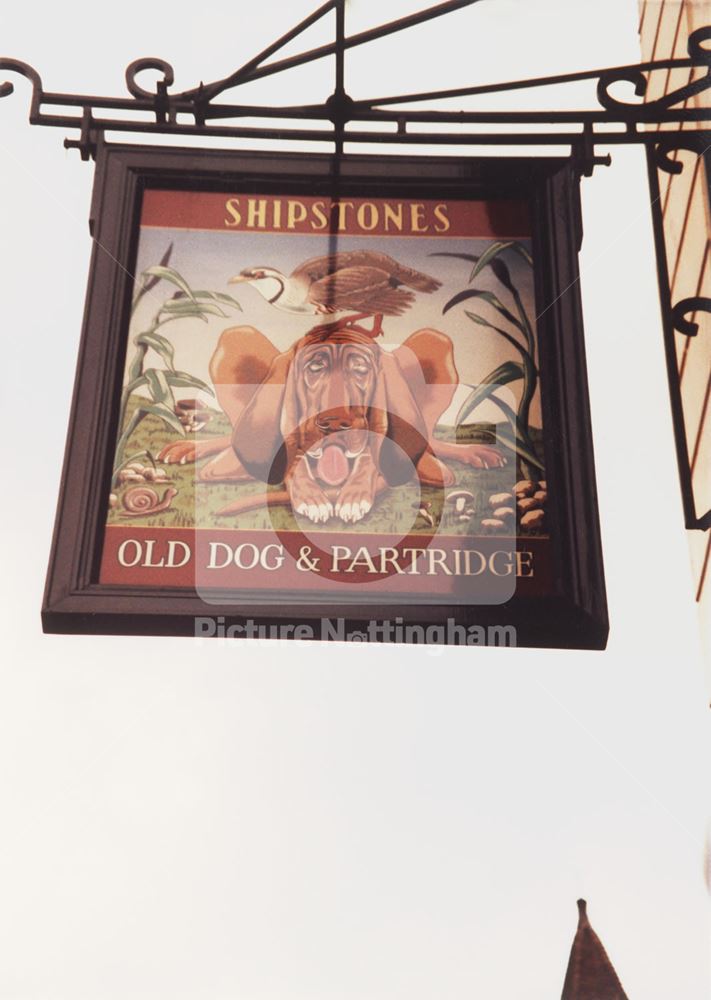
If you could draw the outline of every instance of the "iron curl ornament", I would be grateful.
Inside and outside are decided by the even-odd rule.
[[[643,109],[645,118],[656,123],[662,123],[657,117],[658,113],[672,109],[692,98],[698,96],[711,87],[711,48],[706,48],[704,42],[711,42],[711,25],[695,30],[689,37],[687,44],[688,59],[670,59],[607,70],[600,74],[597,87],[597,98],[602,107],[610,111],[633,108]],[[633,85],[635,95],[643,100],[647,96],[649,79],[646,74],[660,69],[705,68],[705,75],[652,101],[638,102],[625,102],[613,96],[610,91],[611,87],[621,82]],[[696,120],[708,120],[709,114],[701,114]]]
[[[681,300],[673,306],[672,313],[673,324],[676,330],[688,337],[692,337],[698,335],[699,324],[687,318],[699,311],[704,311],[711,314],[711,298],[702,296],[693,296]]]
[[[682,383],[689,340],[698,336],[700,328],[697,318],[699,313],[711,313],[711,297],[701,294],[701,286],[696,294],[674,301],[673,282],[668,261],[668,252],[664,222],[664,200],[659,175],[668,174],[670,179],[692,169],[678,153],[684,151],[706,160],[708,170],[711,160],[708,155],[711,144],[708,130],[687,129],[674,131],[657,132],[655,141],[647,145],[647,160],[665,351],[685,525],[689,529],[706,531],[711,529],[711,509],[703,509],[708,505],[701,500],[695,485],[695,472],[700,436],[694,449],[690,449]],[[679,356],[678,333],[687,340]],[[706,344],[706,352],[711,351],[711,345]],[[701,81],[708,84],[708,76]]]

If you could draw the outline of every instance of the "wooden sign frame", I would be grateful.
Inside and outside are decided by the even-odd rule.
[[[243,634],[244,623],[284,627],[278,635],[308,638],[346,638],[407,641],[411,633],[367,629],[379,619],[420,627],[413,641],[460,642],[462,633],[453,624],[481,637],[480,629],[512,627],[517,645],[604,649],[608,628],[588,398],[577,258],[581,237],[578,176],[574,161],[560,158],[447,158],[346,156],[342,158],[313,154],[247,153],[99,144],[90,226],[95,242],[55,530],[42,613],[43,627],[47,632],[174,635]],[[546,515],[549,532],[545,590],[537,594],[517,584],[509,598],[496,604],[418,599],[389,600],[385,608],[351,597],[340,602],[324,587],[310,594],[301,587],[256,593],[249,589],[216,591],[207,603],[197,587],[106,582],[104,544],[108,503],[115,481],[114,463],[142,209],[149,191],[221,193],[226,199],[238,192],[269,198],[277,195],[326,200],[396,198],[408,200],[515,200],[524,203],[530,219],[546,488]],[[341,621],[341,630],[322,630],[323,619]],[[220,624],[210,631],[196,625],[209,620]]]

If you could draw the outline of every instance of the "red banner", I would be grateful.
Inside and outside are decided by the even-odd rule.
[[[502,200],[366,199],[345,197],[334,202],[328,198],[233,194],[204,192],[147,190],[144,195],[141,224],[147,227],[300,234],[314,235],[336,233],[345,235],[407,237],[528,237],[532,231],[526,201]]]
[[[295,532],[162,528],[110,525],[106,529],[100,576],[100,583],[148,587],[171,587],[202,591],[224,589],[260,592],[260,600],[288,591],[326,591],[328,602],[337,603],[340,594],[368,603],[373,595],[381,605],[385,597],[427,596],[433,604],[446,599],[466,603],[501,603],[515,594],[534,597],[551,591],[550,541],[546,537],[442,536],[416,535],[403,539],[384,535],[319,532],[308,536]]]

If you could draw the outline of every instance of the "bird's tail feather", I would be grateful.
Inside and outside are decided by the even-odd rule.
[[[441,287],[441,282],[423,273],[407,267],[403,265],[399,265],[398,270],[395,276],[404,284],[417,291],[432,293]]]

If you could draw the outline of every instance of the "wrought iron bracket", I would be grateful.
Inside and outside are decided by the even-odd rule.
[[[697,320],[700,313],[711,313],[711,297],[699,293],[674,301],[674,282],[670,274],[664,224],[664,203],[660,182],[660,171],[672,176],[681,174],[685,167],[684,160],[678,155],[681,150],[703,157],[711,147],[711,129],[657,133],[655,142],[648,146],[647,155],[655,245],[666,360],[685,523],[688,529],[711,530],[711,509],[700,509],[695,484],[695,474],[700,455],[700,431],[696,433],[696,441],[691,440],[685,420],[683,384],[689,338],[698,337],[700,325]],[[679,335],[686,339],[686,343],[679,344]]]
[[[345,0],[327,0],[322,6],[226,78],[172,94],[175,75],[170,63],[155,57],[136,59],[126,70],[127,97],[107,97],[46,91],[36,69],[13,58],[0,58],[0,70],[18,74],[31,82],[30,124],[79,130],[81,137],[64,142],[68,148],[78,148],[84,160],[93,156],[98,136],[107,132],[259,139],[334,143],[337,151],[346,143],[389,143],[412,146],[451,145],[474,147],[516,146],[565,147],[587,176],[596,164],[609,164],[610,155],[596,156],[596,147],[623,144],[655,145],[659,135],[648,126],[678,129],[690,124],[711,127],[711,106],[687,107],[685,102],[711,88],[711,27],[700,28],[689,37],[687,57],[503,83],[354,100],[345,92],[345,51],[478,3],[482,0],[448,0],[395,21],[349,36],[345,34]],[[320,104],[295,106],[254,105],[221,101],[221,97],[247,83],[328,57],[335,57],[335,91]],[[570,112],[547,107],[536,111],[420,110],[416,105],[514,91],[533,92],[540,88],[584,81],[594,84],[594,106]],[[335,41],[286,58],[271,59],[277,52],[330,12],[335,12]],[[682,68],[690,70],[689,83],[656,100],[644,102],[650,75]],[[141,85],[138,78],[148,70],[161,74],[153,91]],[[620,84],[631,85],[637,100],[624,100],[616,93]],[[0,98],[13,93],[13,83],[0,83]],[[49,108],[78,108],[77,114],[53,113]],[[263,120],[262,126],[245,126],[246,118]],[[550,126],[544,133],[534,129],[542,123]],[[144,120],[148,111],[154,120]],[[383,132],[383,123],[393,128]]]
[[[711,511],[701,515],[696,512],[692,484],[693,462],[686,445],[679,373],[676,363],[675,330],[688,337],[696,336],[698,324],[688,317],[701,310],[711,311],[711,300],[699,295],[673,304],[659,203],[658,170],[680,173],[679,149],[699,153],[711,148],[711,101],[692,101],[711,90],[711,25],[690,34],[685,57],[515,81],[353,100],[345,87],[345,55],[348,50],[476,4],[482,0],[449,0],[352,36],[345,33],[345,0],[327,0],[320,7],[229,76],[173,93],[174,69],[167,61],[153,57],[137,59],[126,68],[127,97],[107,97],[46,91],[36,69],[13,58],[0,58],[0,71],[24,76],[31,84],[30,124],[80,131],[78,138],[65,138],[64,147],[78,149],[83,160],[93,158],[106,133],[213,137],[217,139],[256,139],[334,144],[333,178],[336,191],[344,144],[395,144],[413,147],[443,146],[477,149],[506,147],[566,149],[579,175],[589,176],[596,165],[611,163],[610,153],[598,154],[598,148],[637,144],[646,148],[651,189],[670,386],[687,527],[711,528]],[[221,98],[245,84],[332,56],[335,61],[334,91],[320,104],[274,106],[247,104]],[[452,110],[445,102],[513,91],[531,94],[545,88],[590,81],[591,106],[573,111],[550,107],[524,111]],[[285,58],[272,59],[280,50],[329,13],[335,14],[334,41]],[[688,69],[688,83],[654,100],[646,100],[653,75]],[[147,71],[161,74],[151,91],[138,78]],[[0,99],[15,90],[11,82],[0,82]],[[633,89],[634,99],[622,99],[620,86]],[[76,113],[53,113],[56,107],[77,109]],[[248,127],[243,120],[256,118],[264,124]],[[433,110],[429,105],[439,100],[443,107]]]

